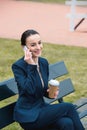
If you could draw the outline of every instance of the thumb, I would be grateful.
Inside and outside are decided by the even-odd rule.
[[[49,89],[47,89],[47,92],[49,92]]]

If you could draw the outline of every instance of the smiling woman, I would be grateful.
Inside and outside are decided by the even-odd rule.
[[[39,33],[35,31],[31,30],[30,31],[29,30],[25,31],[22,35],[21,40],[21,44],[23,48],[26,47],[26,48],[25,52],[24,50],[25,56],[24,60],[28,63],[32,64],[36,64],[38,61],[38,57],[41,56],[42,49],[43,47],[40,37]]]
[[[24,50],[24,57],[23,57],[14,63],[13,62],[12,69],[14,74],[15,80],[16,80],[19,92],[19,97],[17,102],[15,106],[14,113],[14,120],[18,122],[23,129],[28,130],[28,129],[35,130],[40,130],[45,129],[47,130],[52,128],[56,130],[60,130],[58,129],[65,130],[84,130],[84,129],[81,123],[77,112],[76,111],[74,106],[70,103],[51,104],[47,104],[44,100],[43,96],[45,96],[49,98],[49,94],[50,90],[48,87],[49,69],[48,61],[44,58],[41,57],[42,50],[43,46],[41,40],[40,35],[37,31],[33,30],[28,30],[24,32],[21,37],[21,43],[22,47],[26,46],[27,49]],[[55,96],[55,93],[58,94],[57,91],[58,91],[57,89],[53,96],[53,98],[57,98]]]

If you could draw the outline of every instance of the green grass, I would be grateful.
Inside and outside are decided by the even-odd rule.
[[[60,3],[58,4],[62,3],[65,3],[65,0],[25,0],[28,1],[38,2],[51,3]]]
[[[55,63],[55,62],[63,60],[65,63],[68,69],[69,73],[67,77],[69,77],[71,78],[74,85],[76,91],[72,94],[71,94],[64,98],[65,101],[73,102],[81,97],[87,97],[87,48],[79,47],[67,46],[63,45],[59,45],[44,43],[44,47],[43,51],[42,56],[48,59],[49,63]],[[13,72],[12,74],[11,67],[12,63],[18,59],[23,56],[23,52],[21,47],[20,45],[20,41],[17,40],[7,39],[0,38],[0,81],[2,81],[10,78],[13,77]],[[15,124],[9,126],[9,127],[4,128],[3,130],[22,130],[17,123],[13,123]],[[61,79],[62,78],[57,79],[60,81]],[[66,76],[62,77],[65,78]],[[3,105],[5,104],[3,103],[2,103]]]
[[[50,3],[54,3],[61,4],[65,4],[65,1],[67,0],[20,0],[23,1],[28,1],[37,2]],[[85,1],[87,0],[83,0]]]

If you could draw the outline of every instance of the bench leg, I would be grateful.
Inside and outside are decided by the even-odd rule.
[[[61,99],[58,99],[59,104],[60,103],[64,102],[63,99],[64,98],[59,98]]]

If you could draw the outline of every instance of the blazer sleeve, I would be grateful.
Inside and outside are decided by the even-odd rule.
[[[37,66],[35,65],[28,65],[26,69],[27,69],[27,75],[25,72],[21,67],[15,64],[12,65],[12,70],[14,74],[14,76],[18,86],[19,94],[26,92],[27,93],[31,95],[34,95],[36,90],[35,83],[36,85],[35,80],[35,73]]]
[[[46,64],[47,68],[47,81],[49,80],[49,64],[47,60],[47,66]],[[49,98],[48,95],[47,88],[48,90],[48,82],[47,82],[47,86],[45,91],[44,94],[45,97]]]

